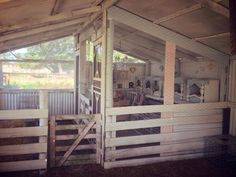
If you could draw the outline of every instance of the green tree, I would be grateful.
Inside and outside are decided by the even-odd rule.
[[[75,48],[74,43],[74,39],[71,35],[70,37],[67,37],[47,42],[36,45],[26,48],[26,52],[20,52],[14,51],[3,54],[2,53],[2,57],[10,59],[14,58],[23,59],[40,59],[49,61],[49,60],[53,61],[54,60],[74,60],[75,58],[74,50]],[[69,71],[73,69],[73,64],[67,63],[29,63],[26,62],[22,63],[18,63],[19,66],[23,68],[32,68],[30,69],[41,68],[45,67],[48,69],[53,73],[57,73],[61,70],[65,71]]]

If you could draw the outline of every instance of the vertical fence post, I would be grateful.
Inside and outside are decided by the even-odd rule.
[[[100,164],[101,162],[101,115],[99,114],[100,115],[95,115],[96,123],[96,158],[97,164]]]
[[[42,109],[48,109],[48,91],[40,91],[39,94],[39,108]],[[39,119],[39,126],[47,126],[48,124],[48,120],[46,119]],[[45,136],[41,136],[43,137],[39,137],[39,143],[43,143],[47,142],[47,137]],[[39,155],[39,159],[45,159],[47,162],[47,153],[40,153]],[[43,172],[42,170],[41,172]]]
[[[56,130],[56,116],[51,116],[50,119],[49,124],[50,128],[49,130],[50,136],[49,155],[50,160],[49,165],[51,167],[55,167],[56,161],[56,144],[55,146],[56,141],[55,136],[56,138],[55,134]]]

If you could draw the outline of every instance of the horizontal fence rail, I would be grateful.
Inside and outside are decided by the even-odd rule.
[[[105,160],[104,167],[108,168],[139,165],[163,161],[172,160],[186,159],[200,157],[204,156],[208,150],[206,147],[206,139],[212,136],[222,135],[223,109],[228,107],[227,102],[220,102],[218,103],[184,104],[166,105],[144,106],[123,107],[107,108],[107,118],[105,126],[106,137],[105,138]],[[160,130],[163,127],[171,127],[171,132],[165,132],[157,131],[158,126]],[[171,113],[170,118],[160,118],[167,113]],[[126,116],[126,120],[122,119],[122,121],[119,120],[119,116]],[[138,117],[139,119],[134,119],[131,117]]]
[[[31,170],[41,170],[47,168],[47,141],[41,141],[40,139],[42,138],[46,140],[48,135],[48,128],[47,124],[43,125],[40,125],[40,121],[47,121],[48,117],[48,110],[44,109],[33,109],[29,110],[20,110],[0,111],[0,165],[0,172],[20,171]]]

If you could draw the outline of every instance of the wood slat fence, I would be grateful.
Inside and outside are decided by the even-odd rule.
[[[201,157],[206,153],[205,142],[205,138],[210,136],[221,135],[222,133],[222,128],[223,114],[222,109],[227,107],[227,103],[223,102],[217,103],[189,104],[164,105],[127,107],[111,108],[107,108],[107,118],[105,128],[106,133],[105,144],[105,162],[104,167],[107,168],[141,165],[151,163],[163,161],[185,159]],[[157,113],[173,113],[172,118],[154,118],[143,120],[138,120],[116,121],[116,116],[132,114]],[[152,132],[148,134],[142,134],[143,130],[150,128],[164,127],[167,126],[172,126],[172,132],[168,133]],[[132,130],[137,133],[131,134]]]
[[[44,125],[40,126],[40,121],[47,121],[48,117],[48,109],[32,109],[28,110],[6,110],[0,111],[0,172],[21,171],[30,170],[47,169],[47,141],[42,141],[39,139],[47,139],[48,133],[48,126]],[[11,123],[14,121],[14,124]]]

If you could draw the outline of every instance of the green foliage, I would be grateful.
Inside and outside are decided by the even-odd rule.
[[[113,54],[114,58],[113,56],[113,62],[129,63],[144,63],[143,61],[128,55],[129,54],[125,54],[118,51],[114,50]]]
[[[12,59],[13,58],[17,58],[24,59],[24,58],[28,59],[32,59],[53,60],[74,60],[75,56],[74,51],[75,48],[74,43],[74,39],[72,36],[68,37],[67,37],[43,43],[26,48],[26,52],[19,52],[19,50],[2,54],[1,55],[2,58]],[[74,65],[65,63],[61,64],[47,63],[29,63],[23,62],[25,63],[16,63],[22,68],[39,69],[45,67],[51,71],[53,73],[58,73],[61,69],[65,71],[68,71],[73,70],[73,66]]]

